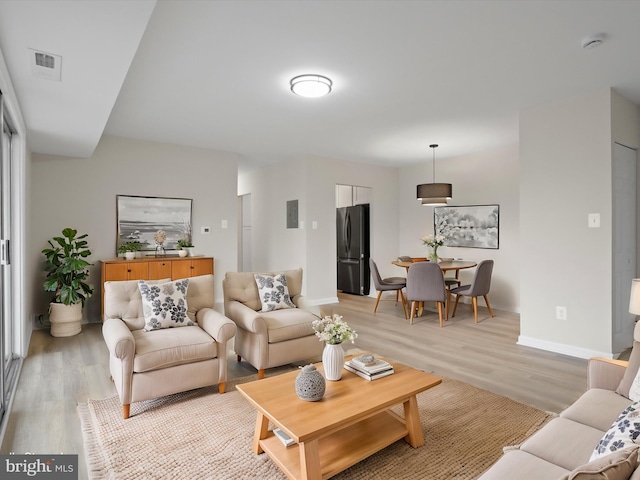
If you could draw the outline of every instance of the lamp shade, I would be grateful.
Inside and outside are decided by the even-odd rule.
[[[417,185],[417,198],[420,199],[445,198],[449,199],[452,198],[452,185],[447,183],[429,183]]]
[[[636,315],[640,315],[640,278],[632,279],[630,298],[629,307],[629,312]]]
[[[448,201],[448,199],[444,197],[440,198],[429,198],[421,199],[421,202],[423,206],[443,206],[447,205]]]

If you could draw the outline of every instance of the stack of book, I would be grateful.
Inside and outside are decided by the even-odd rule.
[[[273,428],[273,432],[278,439],[287,447],[288,447],[293,445],[297,443],[287,434],[282,430],[278,428]]]
[[[348,361],[344,365],[345,369],[369,381],[384,377],[393,374],[394,372],[392,365],[385,361],[376,358],[372,363],[363,363],[358,356]]]

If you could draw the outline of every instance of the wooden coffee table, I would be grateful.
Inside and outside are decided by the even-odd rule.
[[[266,452],[284,473],[291,479],[327,479],[402,438],[415,448],[425,445],[420,422],[416,395],[441,383],[442,379],[398,363],[391,362],[396,372],[392,375],[369,382],[344,369],[341,381],[328,381],[323,399],[317,402],[307,402],[298,398],[295,391],[295,379],[299,372],[295,371],[285,374],[239,385],[237,389],[258,410],[252,450],[257,454]],[[298,444],[286,448],[269,428],[269,421],[284,431]],[[400,403],[404,405],[404,419],[388,409]],[[323,374],[322,363],[315,365]]]

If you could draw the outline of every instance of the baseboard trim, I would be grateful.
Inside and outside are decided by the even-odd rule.
[[[324,305],[328,304],[339,303],[339,300],[337,296],[336,297],[332,297],[313,299],[306,299],[306,303],[313,306]]]
[[[564,344],[539,339],[520,335],[516,344],[524,346],[552,352],[579,358],[588,359],[592,357],[601,357],[611,359],[615,357],[611,352],[605,352]]]

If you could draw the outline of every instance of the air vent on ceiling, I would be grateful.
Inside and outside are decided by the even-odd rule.
[[[62,57],[58,55],[32,49],[28,49],[30,66],[33,77],[56,81],[61,81],[61,65]]]

